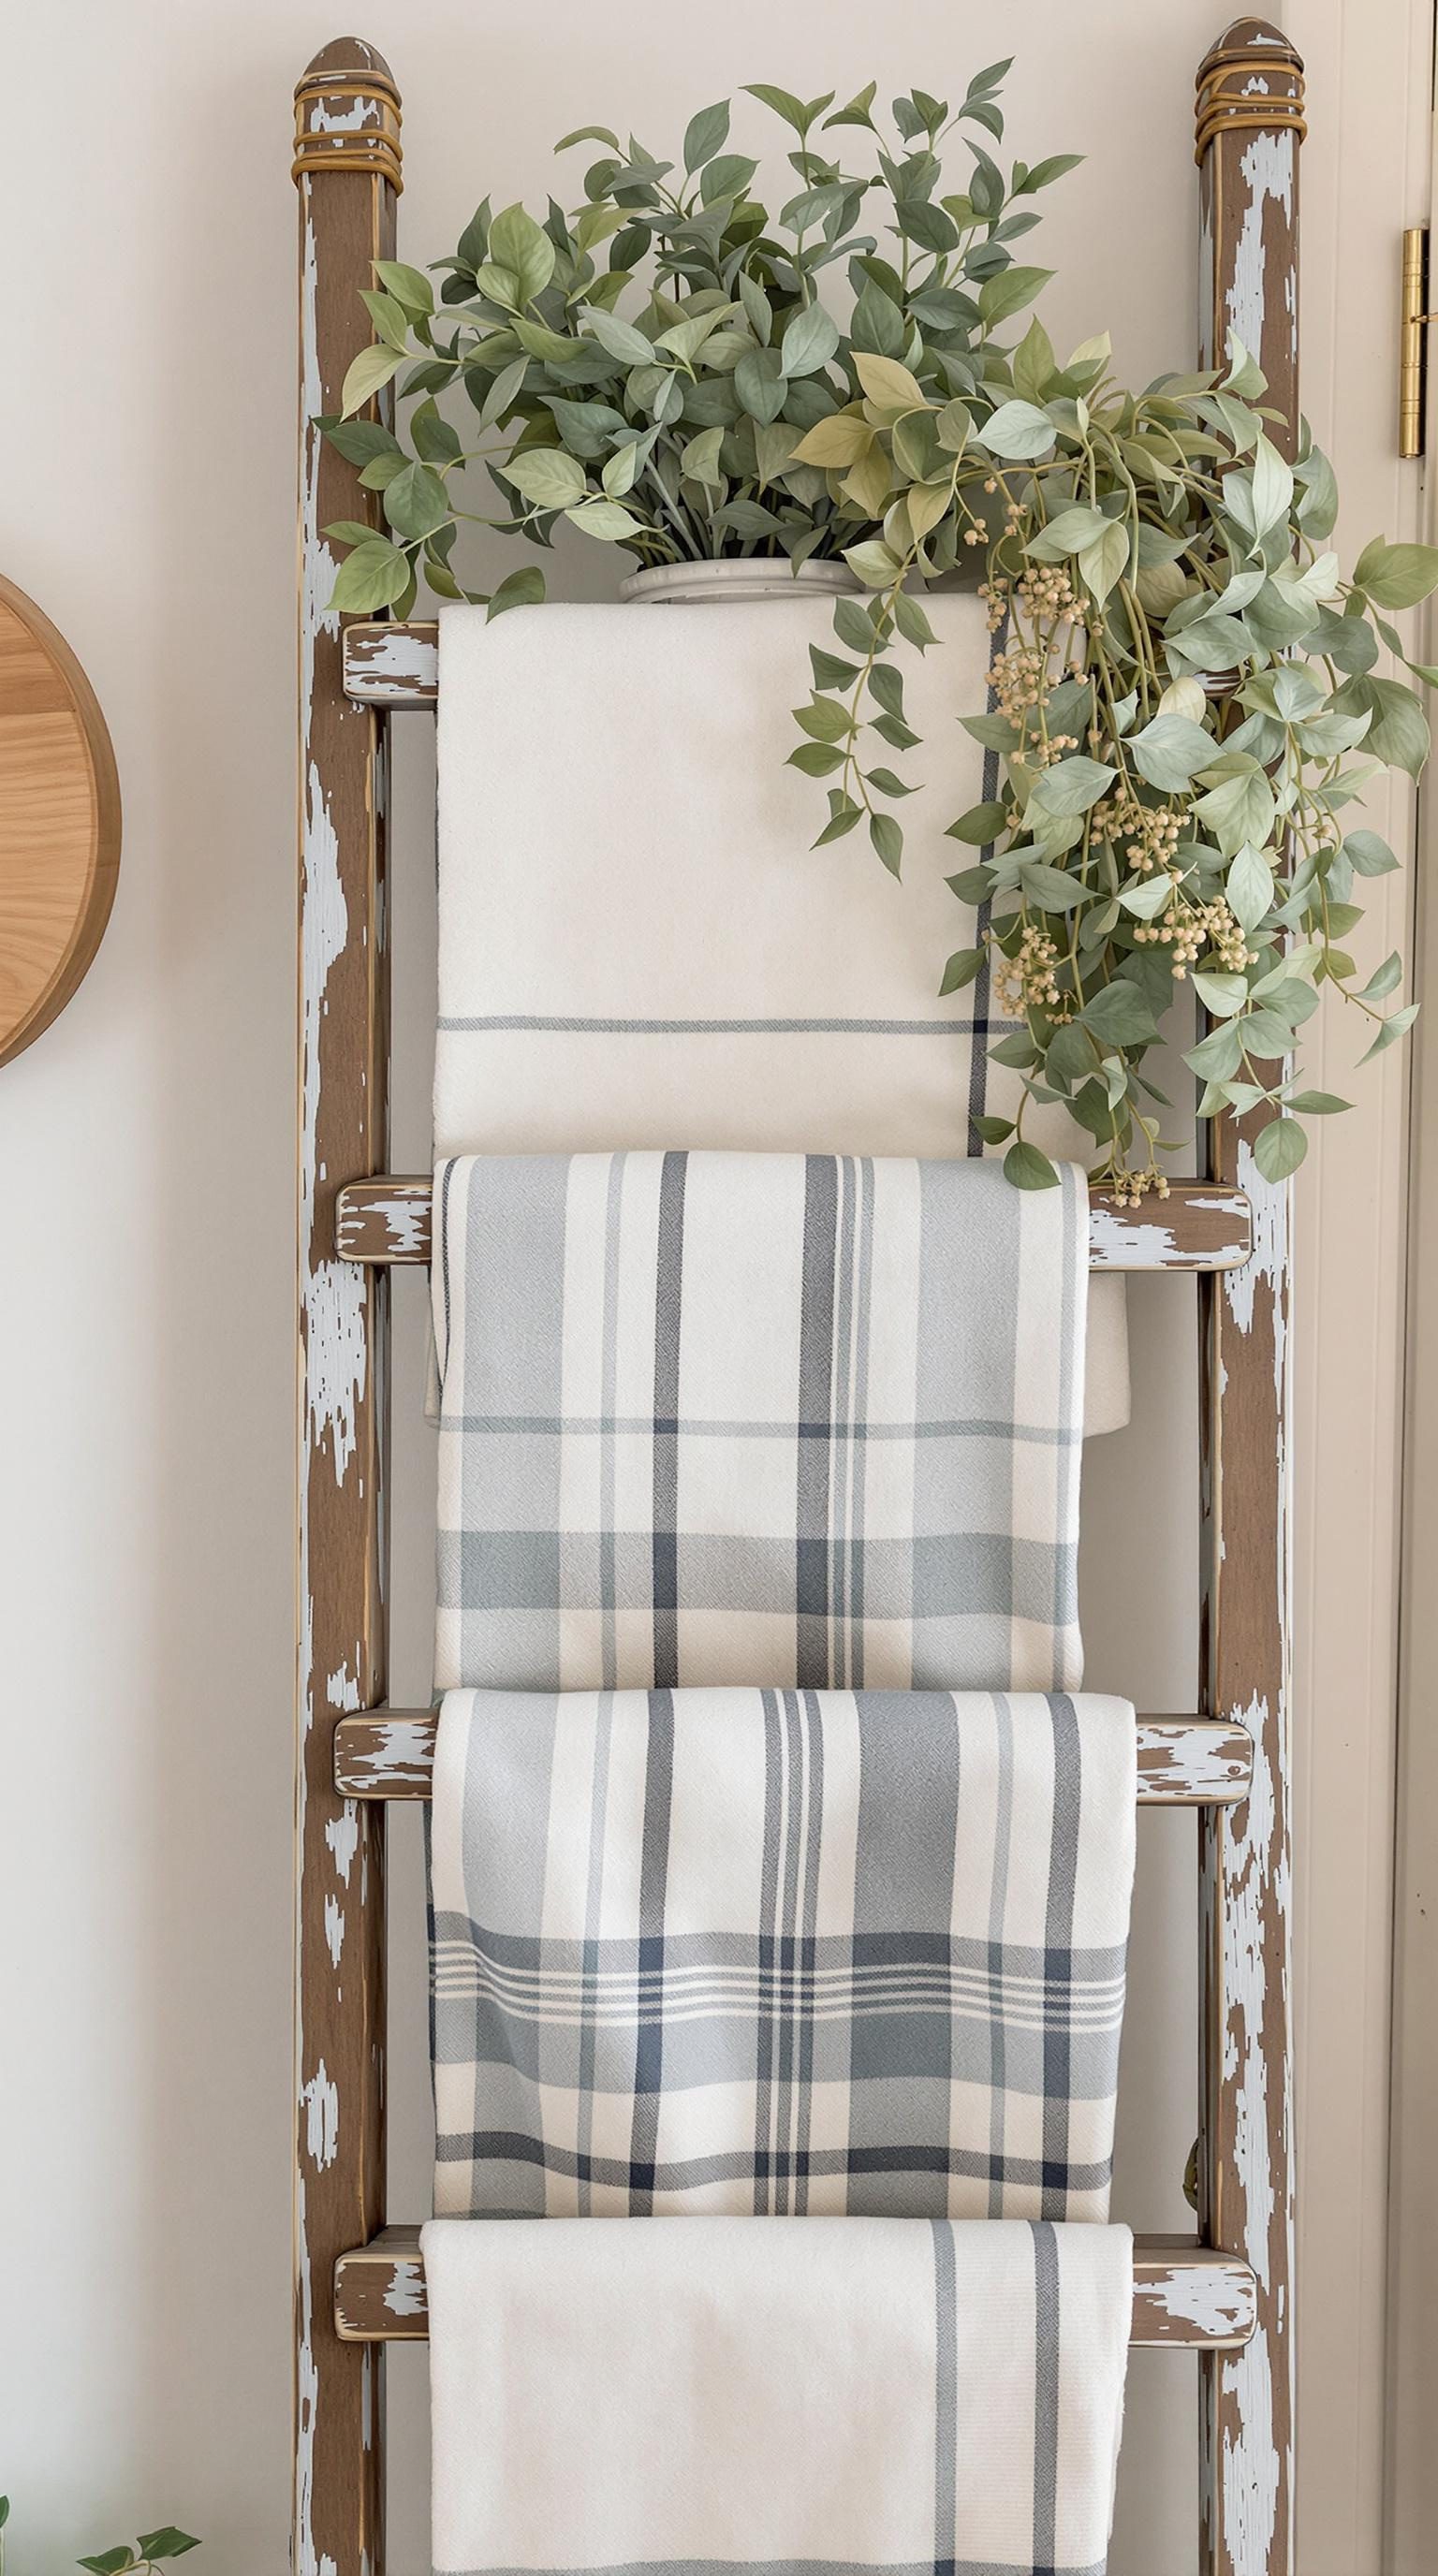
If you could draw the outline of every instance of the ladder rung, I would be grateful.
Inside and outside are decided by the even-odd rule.
[[[1239,1803],[1249,1792],[1252,1764],[1252,1737],[1242,1725],[1188,1716],[1141,1716],[1138,1721],[1138,1803],[1159,1806],[1219,1806]],[[430,1797],[438,1714],[433,1709],[398,1709],[385,1706],[339,1718],[334,1735],[335,1786],[343,1794],[370,1801],[424,1801]]]
[[[1123,1272],[1217,1272],[1242,1266],[1251,1257],[1251,1207],[1244,1191],[1201,1183],[1174,1183],[1166,1201],[1146,1200],[1137,1207],[1119,1206],[1109,1190],[1090,1191],[1090,1268]],[[374,1264],[424,1264],[431,1258],[431,1177],[386,1175],[344,1184],[336,1193],[335,1237],[337,1254],[345,1260]]]
[[[409,709],[435,710],[438,697],[438,624],[434,621],[356,621],[345,627],[343,639],[343,691],[350,700],[390,710]]]
[[[1135,2240],[1131,2343],[1142,2346],[1182,2346],[1213,2351],[1241,2347],[1252,2335],[1256,2318],[1256,2281],[1250,2266],[1239,2257],[1209,2249],[1188,2238],[1142,2237]],[[417,2227],[388,2227],[367,2246],[340,2256],[335,2266],[335,2325],[339,2340],[351,2342],[424,2341],[428,2335],[426,2290]]]

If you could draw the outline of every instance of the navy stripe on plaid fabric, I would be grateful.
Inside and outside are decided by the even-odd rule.
[[[816,1156],[635,1153],[611,1156],[462,1158],[440,1165],[436,1197],[435,1320],[441,1379],[436,1685],[560,1689],[756,1683],[785,1688],[1000,1686],[1072,1690],[1081,1681],[1076,1572],[1087,1254],[1086,1186],[1071,1166],[1054,1192],[1016,1193],[994,1165]]]
[[[437,2124],[436,2209],[439,2215],[642,2215],[677,2211],[1103,2218],[1107,2209],[1133,1852],[1137,1734],[1127,1703],[1072,1696],[719,1689],[575,1694],[448,1693],[441,1708],[431,1832],[433,2046]]]

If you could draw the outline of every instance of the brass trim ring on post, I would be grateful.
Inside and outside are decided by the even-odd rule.
[[[390,182],[397,194],[402,192],[399,95],[381,75],[357,68],[348,72],[307,74],[296,88],[296,148],[292,174],[298,183],[304,172],[341,166],[375,172]],[[366,111],[372,122],[360,123]]]
[[[1301,62],[1295,53],[1286,55],[1276,49],[1270,54],[1251,53],[1224,59],[1200,71],[1196,104],[1196,162],[1201,164],[1210,143],[1223,131],[1270,131],[1285,128],[1295,130],[1300,144],[1306,135]],[[1280,88],[1257,89],[1249,85],[1256,79],[1293,84],[1288,96]]]

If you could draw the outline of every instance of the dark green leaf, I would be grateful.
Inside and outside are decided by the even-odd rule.
[[[947,878],[946,883],[959,901],[977,907],[988,900],[993,890],[993,876],[988,868],[980,866],[961,871]]]
[[[160,2530],[138,2538],[137,2547],[142,2558],[159,2559],[174,2559],[201,2545],[197,2539],[173,2526],[167,2526]]]
[[[989,1114],[971,1115],[970,1122],[985,1143],[1001,1144],[1013,1133],[1014,1121]]]
[[[834,626],[839,639],[852,651],[867,658],[874,646],[875,631],[869,610],[855,598],[841,597],[836,604],[834,612]]]
[[[885,795],[896,798],[906,796],[915,790],[885,766],[867,771],[868,783],[877,788]]]
[[[989,845],[1005,827],[1008,820],[1007,810],[1001,802],[977,804],[947,828],[947,836],[975,846]]]
[[[815,687],[819,689],[845,688],[859,678],[858,667],[811,644],[809,649]]]
[[[954,952],[947,961],[939,989],[940,998],[944,998],[972,983],[982,970],[987,958],[987,948],[975,947]]]
[[[513,607],[543,602],[546,584],[544,571],[538,566],[525,566],[508,575],[498,586],[490,598],[487,609],[486,623]]]
[[[686,129],[683,146],[684,167],[687,174],[692,175],[721,151],[729,133],[730,117],[729,102],[725,100],[696,113]]]
[[[1080,1016],[1084,1025],[1098,1037],[1116,1045],[1149,1044],[1157,1037],[1157,1024],[1147,1002],[1135,984],[1119,978],[1095,993],[1084,1006]]]
[[[1004,1158],[1003,1168],[1006,1178],[1016,1187],[1027,1190],[1047,1189],[1059,1185],[1059,1173],[1052,1161],[1036,1147],[1020,1139],[1011,1145]]]
[[[335,417],[318,422],[327,440],[348,462],[363,467],[382,454],[400,457],[403,452],[393,432],[374,421],[357,419],[346,420]]]
[[[902,830],[895,818],[886,814],[876,813],[870,816],[869,832],[872,845],[886,868],[895,876],[899,876],[903,841]]]
[[[405,552],[377,535],[356,547],[340,567],[328,606],[343,613],[365,615],[398,601],[411,575]]]
[[[808,741],[796,748],[789,756],[788,764],[797,767],[807,775],[818,778],[829,775],[843,766],[845,754],[839,748],[813,741]]]
[[[1291,1096],[1286,1105],[1289,1110],[1305,1115],[1322,1115],[1339,1113],[1349,1109],[1354,1105],[1335,1095],[1320,1091],[1302,1091]]]
[[[769,83],[743,84],[746,91],[771,109],[803,137],[811,120],[809,109],[790,92]]]
[[[387,483],[384,494],[384,510],[390,524],[401,538],[415,540],[427,536],[451,516],[451,507],[444,482],[429,465],[416,461],[406,466]]]
[[[1052,271],[1036,267],[1011,266],[982,283],[979,296],[981,317],[986,325],[992,328],[1030,303],[1052,276]]]
[[[93,2572],[91,2576],[124,2576],[124,2572],[135,2568],[137,2561],[129,2546],[121,2545],[100,2554],[80,2559],[77,2563],[80,2567]]]

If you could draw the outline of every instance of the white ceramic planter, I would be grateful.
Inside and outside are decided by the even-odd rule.
[[[796,570],[784,558],[737,558],[673,563],[636,571],[621,582],[619,596],[623,601],[662,604],[703,604],[715,601],[746,602],[763,599],[856,593],[863,587],[842,562],[808,560]]]

